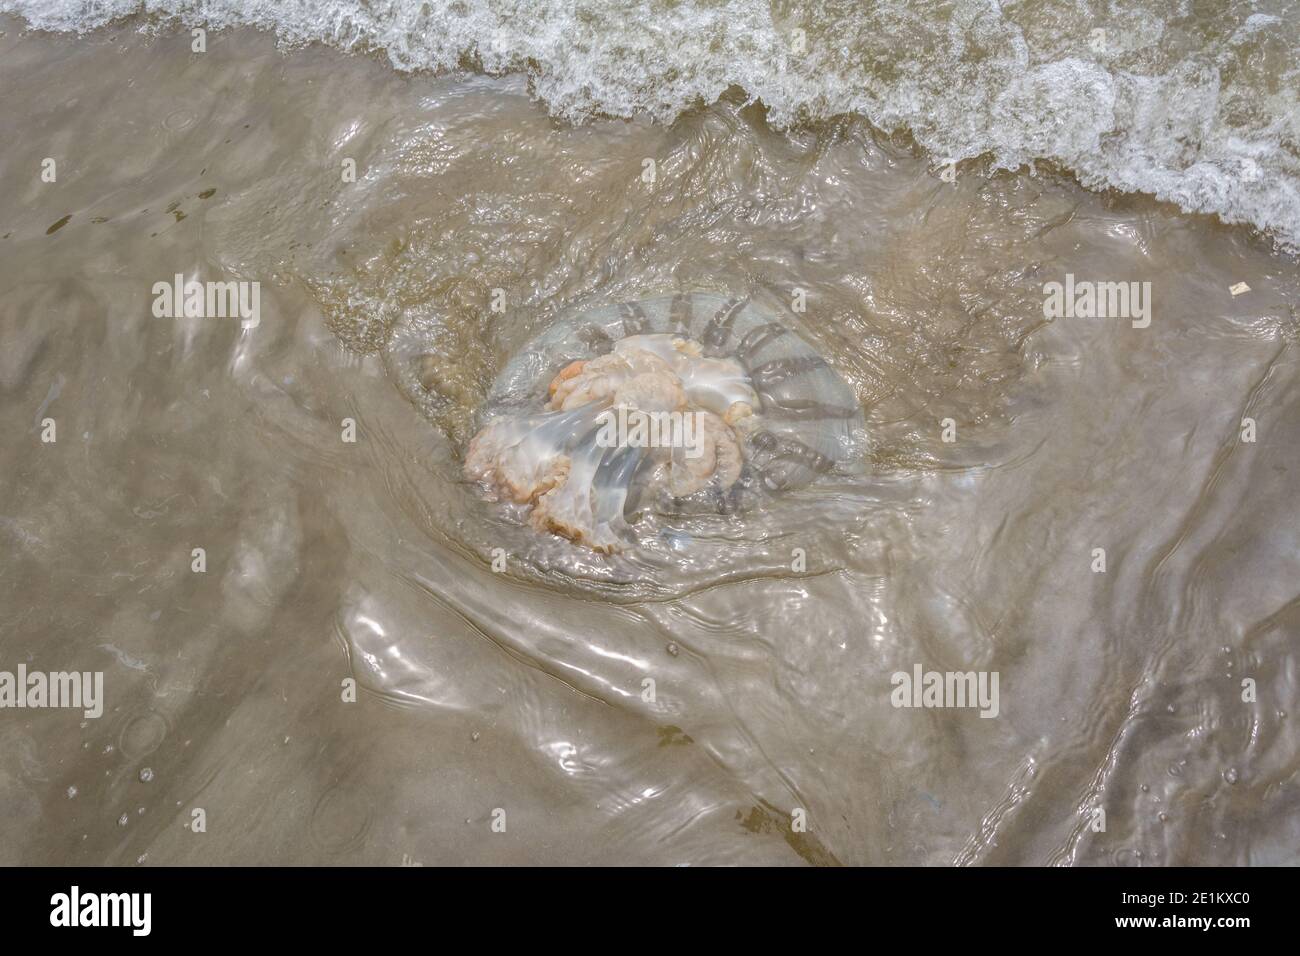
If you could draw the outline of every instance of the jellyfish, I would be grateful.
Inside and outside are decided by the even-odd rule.
[[[632,544],[635,516],[648,509],[663,515],[742,512],[764,499],[812,483],[843,459],[861,422],[860,407],[851,388],[803,338],[773,314],[748,298],[683,293],[596,309],[555,324],[519,352],[498,375],[482,415],[484,423],[468,444],[463,473],[490,498],[526,507],[530,526],[599,552],[618,552]]]

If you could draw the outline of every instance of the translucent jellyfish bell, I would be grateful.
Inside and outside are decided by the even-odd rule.
[[[493,496],[528,506],[531,526],[603,552],[619,551],[634,544],[635,516],[648,508],[662,515],[708,512],[731,514],[751,507],[764,498],[808,484],[843,460],[863,420],[854,392],[812,347],[771,312],[748,299],[705,294],[677,294],[591,310],[554,324],[513,357],[496,379],[466,457],[465,474]]]

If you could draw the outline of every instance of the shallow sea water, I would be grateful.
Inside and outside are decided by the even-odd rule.
[[[0,710],[0,863],[1294,864],[1300,861],[1300,523],[1295,519],[1300,429],[1297,262],[1262,235],[1141,196],[1087,190],[1051,162],[1008,172],[981,158],[958,164],[953,182],[917,144],[847,115],[780,129],[738,89],[665,123],[640,115],[572,123],[545,110],[520,76],[398,74],[383,59],[312,46],[288,51],[253,29],[214,30],[201,57],[185,32],[120,23],[82,35],[36,33],[0,20],[0,171],[0,472],[0,669],[104,671],[106,713]],[[787,316],[857,392],[869,439],[851,463],[769,515],[695,519],[664,535],[666,557],[623,585],[603,580],[589,557],[557,541],[525,554],[526,535],[460,478],[460,459],[493,376],[524,342],[571,310],[678,291],[749,294],[786,304],[803,289],[808,310]],[[1065,277],[1152,283],[1150,327],[1119,319],[1043,318],[1043,285]],[[175,276],[260,281],[262,320],[154,317],[152,286]],[[892,673],[923,669],[999,673],[1000,713],[891,707]],[[431,388],[413,387],[407,363],[418,360]],[[57,182],[41,182],[43,158],[57,159]],[[511,559],[499,574],[487,556],[498,545]],[[191,571],[192,548],[206,550],[207,572]],[[207,832],[187,828],[202,807]]]

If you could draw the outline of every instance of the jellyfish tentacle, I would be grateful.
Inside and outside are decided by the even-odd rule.
[[[625,337],[639,335],[648,330],[650,321],[641,305],[637,303],[626,303],[619,307],[622,313],[623,331]]]
[[[786,326],[778,322],[769,322],[755,327],[745,334],[737,348],[737,357],[742,361],[747,363],[751,362],[755,354],[760,351],[768,344],[787,334],[789,330]]]
[[[605,330],[593,325],[582,329],[578,334],[579,340],[596,354],[605,354],[613,348],[613,340]]]
[[[812,355],[775,359],[753,368],[751,372],[755,388],[762,392],[790,379],[827,366],[825,359],[820,356]]]
[[[725,346],[731,335],[733,325],[737,316],[748,304],[748,298],[729,299],[717,312],[707,325],[703,337],[703,343],[706,348],[719,349]]]
[[[681,335],[689,335],[694,316],[694,297],[683,293],[673,295],[669,310],[669,326],[671,332]]]

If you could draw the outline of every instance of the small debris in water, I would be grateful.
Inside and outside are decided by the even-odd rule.
[[[674,657],[678,656],[679,650],[678,646],[675,642],[671,642],[667,645],[666,649],[669,654]]]
[[[124,827],[128,825],[129,821],[129,816],[127,813],[123,813],[119,818],[117,822],[120,827]]]
[[[150,783],[154,778],[154,773],[152,769],[148,767],[142,768],[139,773],[139,778],[142,783]]]
[[[1251,291],[1251,287],[1243,281],[1233,285],[1229,288],[1230,294],[1234,297]]]
[[[1235,768],[1229,768],[1222,774],[1226,782],[1231,785],[1235,785],[1238,781],[1239,777],[1238,772]]]
[[[72,799],[76,797],[78,793],[78,788],[74,785],[68,787],[66,793],[67,798]]]

